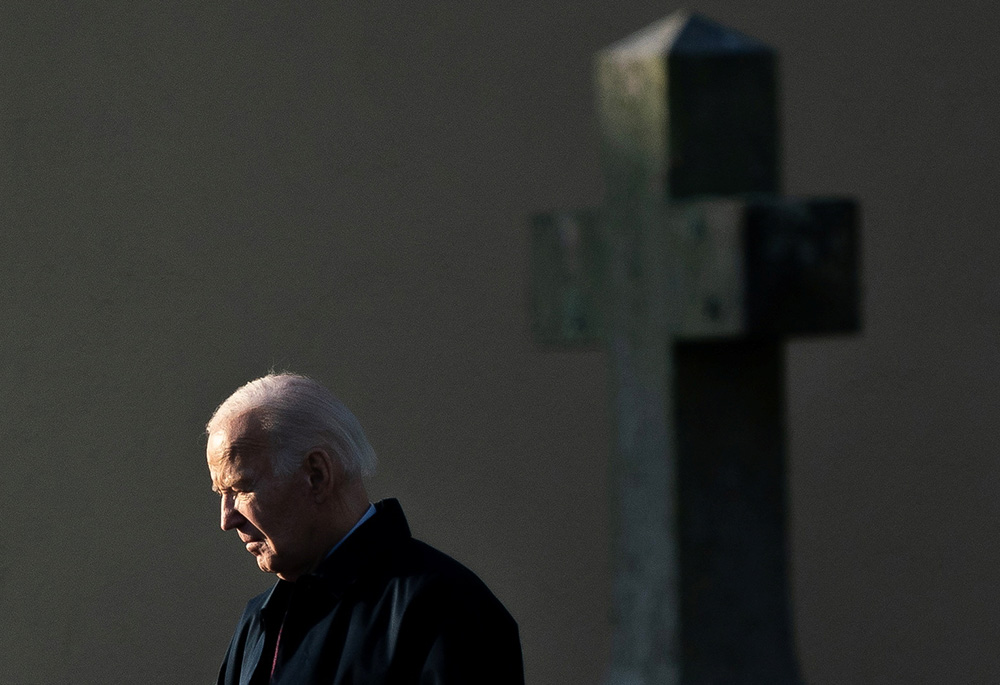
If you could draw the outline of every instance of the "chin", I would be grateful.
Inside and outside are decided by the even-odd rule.
[[[272,555],[262,554],[257,556],[256,560],[261,571],[269,573],[276,573],[279,571],[274,567]]]
[[[258,567],[263,572],[275,574],[280,578],[285,579],[284,577],[289,571],[286,564],[282,563],[281,559],[276,559],[271,555],[262,555],[257,558]]]

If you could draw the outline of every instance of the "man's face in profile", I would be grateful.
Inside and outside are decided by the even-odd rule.
[[[285,477],[275,476],[268,454],[269,447],[266,434],[252,416],[244,416],[233,419],[209,436],[207,459],[214,489],[221,497],[221,526],[223,530],[235,529],[248,552],[254,555],[261,570],[278,574],[280,578],[293,579],[307,570],[315,559],[311,554],[311,527],[312,513],[309,508],[308,480],[304,473],[297,472]]]

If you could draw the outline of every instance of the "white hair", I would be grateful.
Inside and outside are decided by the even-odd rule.
[[[298,374],[281,373],[267,375],[247,383],[238,389],[216,409],[206,428],[209,436],[230,420],[252,411],[259,424],[267,432],[273,469],[277,476],[286,476],[298,469],[309,450],[318,447],[326,448],[340,461],[349,477],[368,477],[374,474],[376,462],[375,452],[368,441],[359,422],[349,409],[326,388],[315,380]]]

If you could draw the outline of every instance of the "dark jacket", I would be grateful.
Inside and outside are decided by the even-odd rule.
[[[455,560],[412,537],[399,503],[391,499],[376,503],[376,513],[349,536],[314,572],[294,582],[279,580],[271,590],[250,600],[236,629],[218,679],[219,685],[320,685],[445,685],[470,684],[523,685],[523,666],[517,626],[512,617],[478,577]],[[281,633],[276,662],[274,656],[279,629]],[[274,662],[274,679],[268,680]]]

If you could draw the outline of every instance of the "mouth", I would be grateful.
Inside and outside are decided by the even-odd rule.
[[[245,547],[247,551],[256,556],[260,549],[263,543],[260,541],[250,540],[245,543]]]

